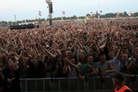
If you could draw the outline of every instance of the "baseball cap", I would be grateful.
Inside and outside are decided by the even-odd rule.
[[[123,73],[119,72],[116,72],[110,77],[115,78],[122,82],[124,81],[124,77]]]

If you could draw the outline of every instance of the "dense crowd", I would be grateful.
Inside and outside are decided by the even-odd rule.
[[[6,90],[10,89],[10,90],[14,89],[19,90],[17,86],[19,86],[19,78],[37,78],[52,77],[50,78],[59,77],[78,77],[84,79],[87,77],[100,76],[103,80],[107,75],[111,76],[113,72],[119,71],[125,74],[125,76],[129,77],[132,75],[137,75],[138,73],[137,68],[138,70],[138,19],[103,19],[83,20],[74,20],[60,21],[54,22],[52,26],[40,26],[40,28],[15,30],[10,30],[6,28],[1,28],[0,31],[0,86],[8,85],[6,86]],[[6,91],[9,92],[11,91]],[[20,91],[15,91],[18,92]]]

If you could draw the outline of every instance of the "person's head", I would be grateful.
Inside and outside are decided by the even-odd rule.
[[[103,63],[106,61],[106,54],[103,52],[101,52],[99,56],[100,56],[100,60],[102,64]]]
[[[31,61],[35,67],[36,66],[38,65],[38,61],[36,57],[35,57],[31,59]]]
[[[45,62],[44,63],[48,65],[52,63],[53,61],[52,57],[48,55],[48,56],[45,57]]]
[[[114,86],[116,86],[122,84],[124,80],[124,75],[120,72],[115,72],[112,76],[112,81]]]
[[[80,50],[79,53],[79,58],[82,60],[86,58],[86,53],[82,50]]]
[[[76,64],[76,62],[74,58],[71,58],[70,61],[74,64]],[[73,68],[73,67],[70,63],[70,67]]]
[[[109,50],[113,48],[113,45],[110,41],[107,46]]]
[[[8,61],[8,67],[10,70],[14,70],[15,68],[15,62],[10,58]]]
[[[45,40],[45,46],[49,47],[49,41],[47,40]]]
[[[22,62],[28,63],[29,59],[28,57],[22,56],[21,59]]]
[[[64,49],[61,50],[62,57],[68,57],[67,51]]]
[[[128,54],[124,53],[121,54],[121,59],[122,63],[127,61],[128,59]]]
[[[92,55],[88,55],[87,58],[87,63],[91,65],[92,65],[93,61],[93,56]]]
[[[69,42],[68,40],[67,47],[72,47],[73,43],[71,40]]]
[[[93,55],[94,59],[99,57],[99,56],[98,52],[94,51],[96,52],[93,52]]]
[[[110,50],[109,53],[110,60],[111,59],[113,59],[115,55],[115,51],[114,50]]]
[[[128,48],[122,48],[122,53],[130,54],[128,53],[130,53]]]
[[[56,58],[56,63],[62,63],[63,62],[63,58],[62,55],[57,55]]]
[[[10,60],[11,58],[14,62],[15,58],[15,55],[13,51],[10,51],[9,54]]]
[[[74,57],[74,55],[72,51],[68,50],[67,53],[68,58],[70,59]]]

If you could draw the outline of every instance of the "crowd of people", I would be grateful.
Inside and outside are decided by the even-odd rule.
[[[54,22],[52,26],[40,26],[40,28],[18,30],[14,29],[15,30],[10,30],[6,28],[1,28],[0,31],[0,87],[2,88],[6,87],[6,91],[9,90],[14,90],[18,88],[19,84],[19,78],[41,78],[50,77],[54,78],[61,77],[78,77],[84,79],[87,77],[100,76],[103,81],[108,74],[109,76],[116,72],[116,71],[121,72],[126,76],[129,77],[132,75],[137,75],[138,73],[137,68],[138,70],[138,19],[94,19],[92,20],[72,20],[60,21]],[[20,91],[15,91],[18,92]]]

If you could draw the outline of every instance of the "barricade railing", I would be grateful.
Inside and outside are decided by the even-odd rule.
[[[84,80],[81,79],[77,77],[60,78],[20,78],[20,80],[21,92],[113,92],[113,85],[110,77],[108,76],[107,76],[104,81],[104,82],[99,78],[101,77],[91,77],[87,78]],[[133,82],[128,79],[126,79],[126,82],[128,86],[132,88],[135,92],[138,92],[138,80],[134,81]]]

